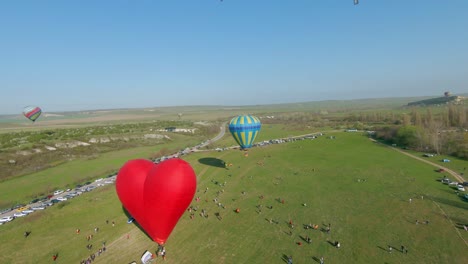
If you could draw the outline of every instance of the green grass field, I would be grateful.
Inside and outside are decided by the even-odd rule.
[[[95,158],[91,159],[79,159],[68,162],[46,170],[39,171],[39,172],[9,179],[1,182],[0,187],[0,208],[19,203],[26,203],[36,197],[43,196],[51,193],[57,189],[74,188],[76,184],[103,177],[118,170],[127,160],[138,158],[148,158],[153,154],[164,148],[178,150],[188,145],[194,145],[199,143],[196,139],[181,137],[181,140],[160,145],[121,150],[102,154]]]
[[[336,139],[319,138],[251,149],[247,158],[240,151],[208,152],[197,153],[184,157],[193,167],[197,174],[199,191],[194,195],[202,200],[191,204],[208,212],[209,218],[203,218],[197,214],[194,220],[190,220],[188,211],[180,220],[167,242],[167,263],[285,263],[283,255],[292,255],[295,263],[316,263],[322,255],[327,263],[467,263],[468,233],[461,228],[460,223],[468,224],[468,203],[454,193],[453,189],[436,181],[440,176],[432,167],[371,141],[359,134],[347,133],[336,133]],[[64,203],[1,226],[0,233],[2,263],[52,263],[52,254],[59,253],[56,263],[78,263],[97,250],[106,240],[107,250],[92,263],[127,263],[138,260],[146,249],[154,252],[156,245],[135,225],[126,223],[126,218],[113,186],[106,186]],[[307,230],[301,227],[307,223],[319,224],[319,230]],[[222,189],[217,199],[227,208],[220,208],[212,201]],[[221,160],[234,165],[227,170],[219,165]],[[397,251],[404,244],[409,250],[407,255]],[[307,235],[311,237],[313,243],[307,244],[301,239]],[[331,241],[340,241],[341,249],[331,246]],[[331,234],[320,231],[331,223]],[[429,224],[415,224],[415,220],[430,220]],[[22,236],[26,230],[33,231],[27,239]],[[395,248],[393,253],[386,252],[389,245]],[[290,219],[296,227],[292,230],[288,224]],[[85,237],[90,234],[95,236],[88,242]],[[87,244],[93,244],[93,250],[86,249]],[[216,218],[214,213],[220,213],[222,220]],[[97,234],[92,230],[96,227],[101,228]],[[106,221],[115,221],[115,227]],[[82,231],[75,235],[77,227]],[[238,207],[241,213],[233,212]],[[279,222],[271,224],[269,219]],[[218,185],[226,182],[224,188]]]

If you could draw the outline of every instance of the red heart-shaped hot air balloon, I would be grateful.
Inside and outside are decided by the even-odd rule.
[[[143,227],[145,219],[144,212],[145,214],[144,205],[144,195],[143,190],[145,181],[150,170],[155,167],[155,164],[148,160],[142,159],[138,159],[134,160],[131,160],[125,163],[123,167],[119,171],[116,180],[116,189],[120,200],[124,207],[138,223]]]
[[[180,159],[175,158],[167,160],[155,165],[148,171],[145,162],[127,162],[119,172],[116,182],[117,193],[123,205],[132,215],[140,225],[153,240],[162,246],[165,243],[178,221],[192,201],[196,188],[196,176],[190,164]],[[146,176],[143,184],[141,184],[141,178],[146,170]],[[130,181],[133,177],[137,178],[136,183]],[[143,196],[135,194],[135,192],[143,194]],[[122,176],[123,180],[118,179]]]

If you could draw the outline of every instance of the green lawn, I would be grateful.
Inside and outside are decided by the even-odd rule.
[[[283,255],[292,255],[295,263],[319,263],[314,258],[324,257],[327,263],[466,263],[468,234],[457,224],[468,223],[468,203],[455,195],[453,190],[437,181],[440,175],[430,166],[375,143],[356,133],[336,133],[336,139],[320,138],[250,149],[248,158],[239,151],[211,152],[197,153],[184,157],[193,167],[197,173],[200,202],[192,202],[199,210],[206,209],[210,217],[204,218],[198,215],[191,221],[187,212],[180,220],[167,242],[167,263],[285,263],[282,259]],[[126,217],[112,186],[107,186],[72,200],[60,209],[60,205],[1,226],[0,233],[2,263],[51,263],[52,254],[59,252],[57,263],[78,263],[100,247],[104,240],[108,249],[92,263],[128,263],[133,260],[137,261],[146,249],[154,252],[156,245],[135,225],[125,223]],[[402,244],[410,250],[407,256],[396,250],[391,254],[387,252],[388,244],[398,250]],[[227,170],[213,165],[219,160],[234,164]],[[319,224],[319,230],[306,230],[301,227],[306,223]],[[218,199],[227,209],[220,208],[212,201],[220,190]],[[313,242],[309,245],[300,238],[310,235]],[[337,249],[327,241],[341,242],[341,248]],[[320,231],[331,223],[331,234]],[[415,220],[430,220],[429,224],[415,224]],[[22,236],[25,230],[33,231],[27,239]],[[106,219],[116,222],[115,227],[105,223]],[[292,230],[287,223],[291,219],[296,227]],[[86,236],[93,233],[95,237],[88,243]],[[86,244],[93,244],[93,251],[86,250]],[[269,219],[276,220],[278,224],[269,224]],[[214,213],[220,213],[222,220],[216,218]],[[95,226],[101,228],[97,234],[93,230]],[[81,228],[81,234],[75,234],[76,228]],[[227,183],[222,187],[215,183]],[[233,212],[240,207],[240,213]],[[260,213],[257,205],[262,205]]]
[[[0,184],[0,208],[6,207],[16,203],[26,203],[36,197],[52,193],[55,189],[74,188],[76,184],[106,176],[111,173],[117,171],[128,159],[144,158],[148,158],[153,154],[164,148],[178,150],[188,145],[194,145],[200,143],[195,139],[183,138],[177,141],[154,146],[134,148],[106,153],[104,153],[93,159],[79,159],[68,162],[49,169],[3,181]]]

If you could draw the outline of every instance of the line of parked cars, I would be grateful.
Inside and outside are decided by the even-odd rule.
[[[13,221],[15,218],[27,216],[29,214],[39,210],[43,210],[50,206],[52,206],[57,203],[71,199],[82,194],[82,193],[92,191],[97,187],[88,182],[83,185],[77,185],[75,189],[59,190],[54,191],[53,195],[49,195],[44,197],[35,199],[30,202],[29,205],[20,204],[13,207],[13,208],[0,211],[0,215],[14,211],[13,215],[4,216],[0,218],[0,225]],[[116,175],[114,174],[107,176],[107,179],[102,178],[95,181],[98,182],[97,186],[102,186],[108,184],[114,183],[115,178],[111,178]]]
[[[459,191],[465,192],[465,187],[468,187],[468,182],[460,182],[452,181],[448,178],[445,175],[443,179],[441,179],[441,182],[450,186]]]

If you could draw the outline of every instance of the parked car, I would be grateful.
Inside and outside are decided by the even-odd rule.
[[[451,183],[451,180],[447,178],[445,178],[441,180],[442,183],[447,184]]]
[[[60,202],[60,200],[56,199],[52,199],[50,202],[53,204]]]
[[[17,204],[19,205],[15,205],[13,208],[12,206],[12,210],[18,209],[19,208],[27,206],[23,204]]]
[[[62,190],[57,190],[55,191],[54,191],[53,195],[54,193],[54,196],[62,194],[64,191]]]
[[[45,206],[37,206],[30,208],[35,211],[40,210],[44,210],[45,208]]]
[[[24,207],[21,207],[15,210],[18,212],[21,212],[28,209],[26,206],[22,206]]]
[[[11,211],[11,208],[6,208],[8,209],[4,209],[0,211],[0,214],[3,214]]]
[[[458,192],[459,191],[463,191],[464,193],[465,189],[463,185],[457,185]]]
[[[39,206],[44,207],[51,206],[54,204],[50,201],[48,201],[43,203]]]
[[[65,201],[68,199],[65,197],[59,197],[57,198],[56,199],[56,200],[61,201]]]
[[[30,205],[31,204],[35,203],[39,201],[39,199],[35,198],[37,199],[32,199],[34,200],[30,201]]]
[[[30,209],[26,209],[28,210],[23,210],[22,213],[27,214],[34,212],[34,210]]]
[[[13,216],[6,216],[1,218],[0,219],[0,223],[4,223],[9,222],[15,219],[14,218]]]
[[[17,217],[22,217],[27,215],[27,214],[20,212],[21,213],[16,213],[12,216]]]

